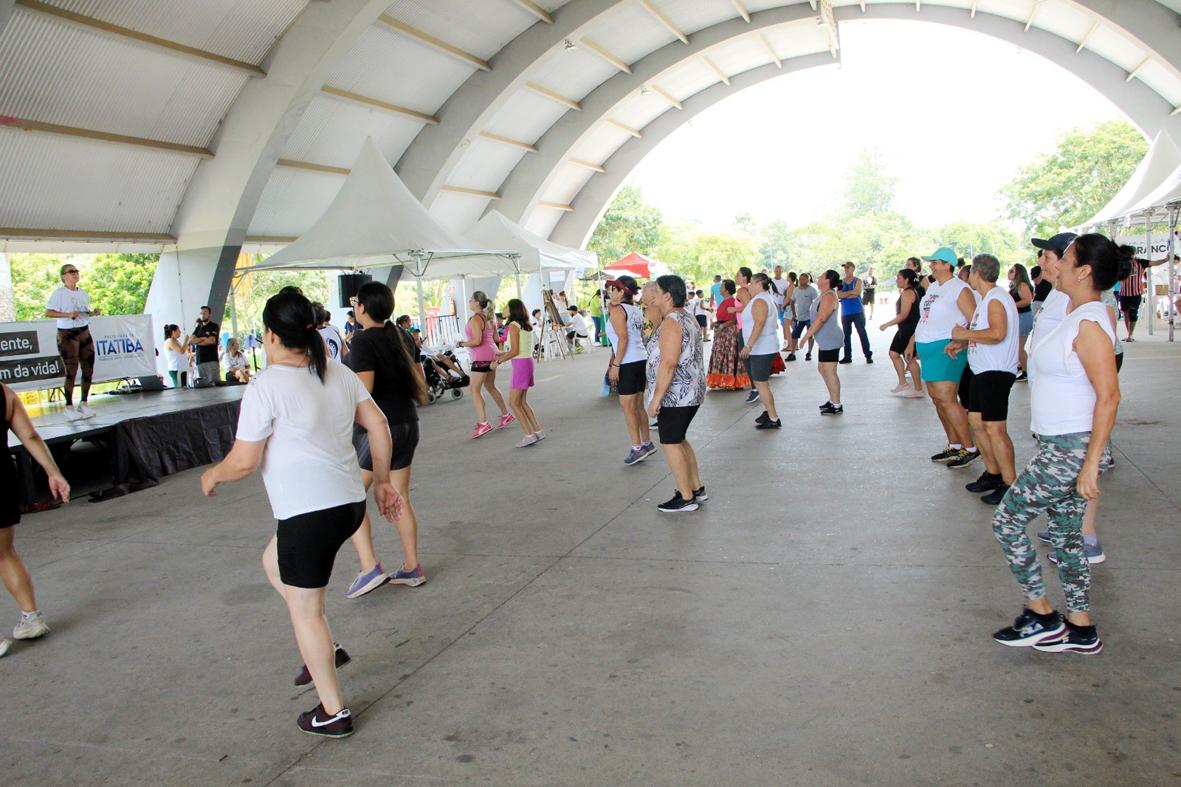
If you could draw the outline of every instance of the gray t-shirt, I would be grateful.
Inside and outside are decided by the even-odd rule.
[[[797,286],[793,295],[795,319],[803,321],[810,319],[812,304],[819,298],[819,292],[814,285],[809,284],[807,287]]]

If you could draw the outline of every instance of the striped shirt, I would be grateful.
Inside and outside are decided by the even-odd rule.
[[[1145,267],[1139,259],[1133,259],[1132,264],[1131,271],[1127,277],[1120,281],[1120,292],[1121,296],[1129,296],[1134,297],[1143,295],[1145,291]]]

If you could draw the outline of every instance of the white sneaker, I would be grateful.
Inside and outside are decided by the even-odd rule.
[[[11,640],[4,638],[0,638],[0,657],[3,657],[8,651],[11,645]]]
[[[924,390],[912,390],[908,393],[904,395],[908,398],[925,398],[926,394]]]
[[[85,419],[87,416],[84,415],[80,409],[72,406],[67,406],[63,411],[67,421],[74,422]]]
[[[84,402],[79,405],[77,409],[83,418],[90,419],[96,417],[96,412],[88,406],[88,403]]]
[[[905,392],[910,386],[906,383],[901,383],[890,390],[890,393],[896,395]]]
[[[23,614],[20,622],[13,628],[13,635],[14,639],[25,640],[39,638],[50,632],[50,628],[45,621],[41,612],[37,611],[26,617]]]

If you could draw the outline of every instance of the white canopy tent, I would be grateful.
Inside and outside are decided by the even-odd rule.
[[[358,159],[337,195],[322,216],[303,235],[261,263],[238,271],[244,274],[258,271],[319,269],[347,271],[402,266],[416,278],[421,325],[426,328],[422,280],[507,275],[519,272],[518,252],[509,248],[483,246],[440,226],[402,182],[370,137],[366,139]]]
[[[1134,207],[1161,186],[1181,165],[1181,152],[1166,131],[1161,131],[1152,142],[1146,154],[1122,188],[1109,202],[1088,221],[1083,226],[1096,226],[1122,219],[1134,212]]]
[[[1175,243],[1177,237],[1178,219],[1181,212],[1181,165],[1179,165],[1155,188],[1137,202],[1129,207],[1125,215],[1133,219],[1143,218],[1146,230],[1146,248],[1152,249],[1150,229],[1153,222],[1165,220],[1169,228],[1169,237],[1166,246],[1166,258],[1168,262],[1168,320],[1169,341],[1174,341],[1177,293],[1174,256],[1176,252]],[[1151,334],[1156,310],[1156,294],[1150,267],[1148,277],[1149,309],[1149,330]]]

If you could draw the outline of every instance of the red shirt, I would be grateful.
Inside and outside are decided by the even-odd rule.
[[[1122,296],[1142,296],[1145,291],[1145,273],[1146,267],[1137,259],[1133,259],[1131,271],[1128,276],[1121,281],[1119,294]]]
[[[736,319],[736,317],[742,310],[741,304],[733,297],[726,297],[718,307],[717,312],[717,321],[724,322]]]

